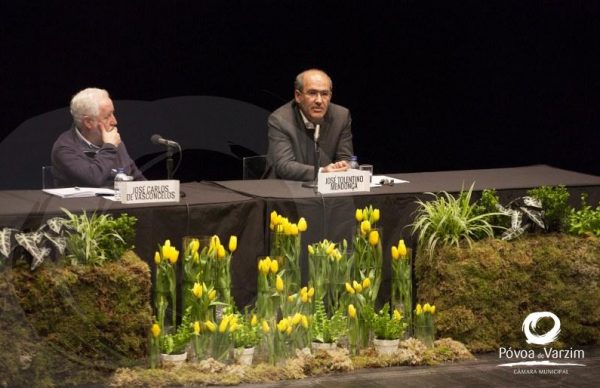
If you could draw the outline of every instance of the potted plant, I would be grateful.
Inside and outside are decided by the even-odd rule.
[[[315,310],[311,325],[312,350],[329,350],[337,348],[336,342],[347,333],[347,326],[346,317],[343,312],[343,309],[337,309],[329,319],[326,314],[323,301],[320,299],[315,301]]]
[[[238,325],[236,329],[233,333],[234,351],[234,359],[241,365],[251,365],[252,363],[255,347],[259,343],[260,337],[258,331],[258,321],[256,315],[252,315],[252,319],[248,319],[248,316],[241,316],[238,320]]]
[[[388,355],[392,354],[398,349],[399,339],[403,334],[406,327],[406,323],[402,321],[402,314],[396,309],[391,313],[389,303],[386,303],[379,312],[373,315],[373,326],[375,338],[373,343],[377,350],[378,354],[383,355]]]
[[[176,364],[185,362],[187,358],[187,347],[190,342],[192,333],[192,324],[190,323],[189,308],[184,315],[181,323],[175,332],[166,334],[160,339],[161,361],[164,362],[176,363]]]

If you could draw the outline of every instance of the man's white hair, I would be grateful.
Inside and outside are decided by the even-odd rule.
[[[81,122],[85,116],[96,117],[99,115],[99,103],[106,98],[110,98],[109,94],[106,90],[97,88],[87,88],[80,91],[72,97],[70,105],[70,112],[77,127],[81,129]]]

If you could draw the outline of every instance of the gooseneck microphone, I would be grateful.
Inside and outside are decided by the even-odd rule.
[[[164,145],[168,147],[179,147],[178,143],[174,141],[165,139],[161,136],[157,134],[153,134],[150,139],[152,143],[157,144]]]

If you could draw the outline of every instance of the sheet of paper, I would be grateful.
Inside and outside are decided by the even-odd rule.
[[[385,184],[388,185],[407,183],[411,183],[409,181],[391,177],[383,175],[373,175],[372,178],[370,187],[380,187]]]
[[[114,190],[106,188],[77,187],[67,187],[69,188],[45,189],[43,191],[49,194],[57,196],[63,198],[80,198],[84,197],[105,196],[114,196]]]

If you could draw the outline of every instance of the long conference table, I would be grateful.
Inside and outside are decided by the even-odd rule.
[[[216,234],[226,241],[230,235],[238,235],[238,249],[232,260],[233,294],[239,307],[250,304],[256,294],[256,268],[257,258],[268,254],[270,241],[269,214],[274,210],[295,222],[301,217],[306,217],[309,227],[302,237],[302,247],[326,238],[339,243],[345,238],[350,244],[356,226],[355,209],[371,205],[380,209],[384,260],[383,279],[380,295],[389,295],[390,265],[390,247],[402,238],[410,245],[415,245],[410,227],[417,207],[414,201],[432,199],[431,193],[443,191],[455,193],[473,186],[476,198],[483,189],[496,189],[503,204],[525,194],[528,189],[541,186],[565,185],[571,194],[570,205],[577,206],[580,202],[580,195],[585,192],[589,195],[589,202],[594,205],[600,202],[600,177],[556,168],[545,165],[535,165],[526,167],[394,174],[385,174],[409,182],[372,188],[370,192],[329,195],[321,195],[312,189],[302,187],[301,182],[280,180],[208,181],[181,183],[181,189],[185,196],[177,203],[169,203],[126,205],[99,197],[62,199],[37,190],[0,191],[0,226],[24,230],[36,229],[49,218],[64,215],[63,208],[73,212],[98,212],[116,215],[124,213],[137,217],[135,252],[153,268],[153,252],[167,239],[179,246],[184,236],[208,236]],[[303,282],[307,281],[306,249],[303,249]]]

